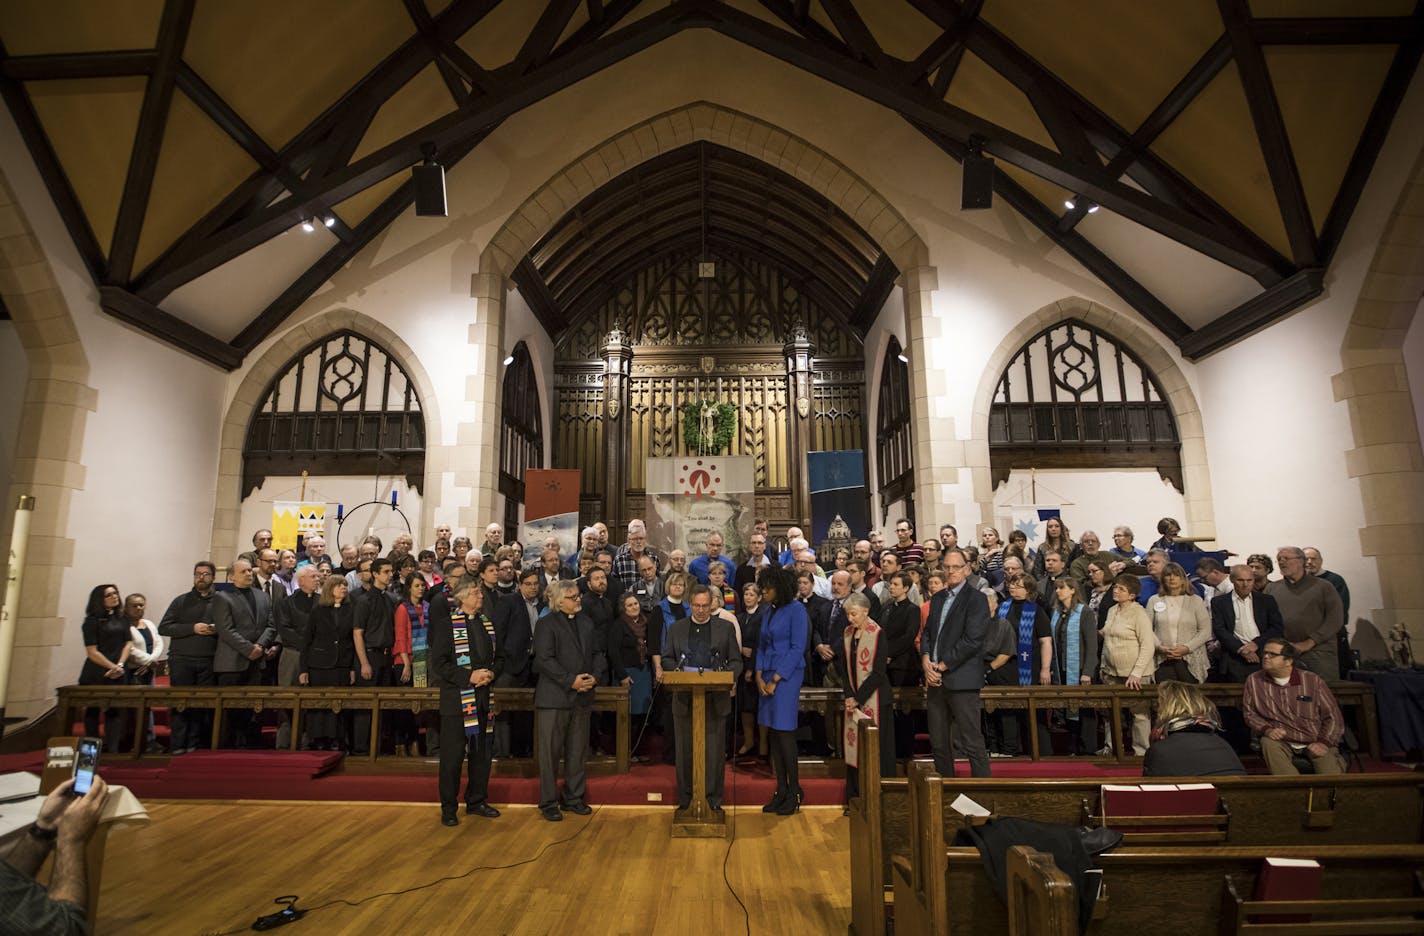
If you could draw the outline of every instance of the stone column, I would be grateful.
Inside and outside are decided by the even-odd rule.
[[[932,365],[946,336],[944,323],[933,314],[932,295],[938,288],[937,268],[926,265],[905,270],[902,275],[905,304],[907,342],[903,351],[909,359],[914,481],[914,515],[917,534],[921,538],[937,533],[939,526],[945,523],[959,524],[957,501],[973,501],[972,474],[982,472],[984,484],[988,485],[989,466],[985,444],[982,459],[967,472],[966,443],[958,438],[954,418],[944,414],[950,392],[947,372]],[[961,542],[973,542],[972,532],[960,531]]]
[[[783,351],[786,360],[791,414],[788,426],[788,448],[791,455],[788,474],[791,491],[791,507],[795,514],[797,524],[808,528],[811,518],[807,453],[810,449],[813,405],[810,367],[813,348],[805,327],[799,321],[793,327],[790,339],[784,346]]]
[[[604,379],[605,420],[604,441],[606,462],[605,485],[606,494],[602,514],[611,529],[619,529],[628,521],[625,515],[630,443],[629,420],[622,418],[627,410],[633,348],[627,335],[616,326],[607,337],[603,350],[605,366]]]
[[[468,330],[470,370],[466,378],[465,402],[473,405],[472,417],[457,426],[456,441],[448,456],[448,470],[452,471],[455,487],[469,489],[469,505],[458,509],[458,524],[476,541],[488,523],[503,520],[502,496],[498,492],[499,445],[501,421],[503,308],[508,285],[502,276],[488,273],[472,275],[471,296],[475,301],[474,320]]]

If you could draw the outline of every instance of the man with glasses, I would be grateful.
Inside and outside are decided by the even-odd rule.
[[[943,776],[953,776],[953,742],[956,731],[974,777],[990,777],[989,760],[982,733],[980,689],[984,681],[980,656],[990,620],[988,601],[982,593],[967,586],[968,564],[960,550],[948,550],[943,562],[946,587],[931,599],[920,647],[920,659],[926,682],[928,727],[936,770]]]
[[[217,639],[211,606],[215,596],[214,583],[216,569],[212,562],[204,560],[193,565],[193,589],[174,599],[161,619],[158,629],[160,635],[170,639],[168,663],[170,684],[174,686],[213,686],[217,685],[213,667]],[[189,708],[184,711],[170,710],[170,750],[174,756],[211,745],[212,710]]]
[[[627,542],[618,548],[613,559],[613,573],[625,589],[632,589],[638,582],[641,559],[645,556],[650,557],[656,566],[661,566],[662,561],[656,550],[648,546],[646,528],[643,520],[635,519],[629,522],[627,529]]]
[[[1338,593],[1328,582],[1307,574],[1304,550],[1294,546],[1282,546],[1278,550],[1275,560],[1283,579],[1268,583],[1265,592],[1277,601],[1284,624],[1284,637],[1293,644],[1296,651],[1295,667],[1319,674],[1325,678],[1337,678],[1339,671],[1337,636],[1344,623],[1344,609]]]
[[[1273,775],[1294,775],[1300,772],[1293,759],[1302,756],[1308,758],[1316,774],[1340,774],[1345,772],[1346,764],[1338,748],[1344,729],[1342,714],[1325,681],[1314,673],[1296,668],[1297,654],[1295,645],[1284,637],[1265,640],[1260,654],[1262,669],[1248,677],[1243,688],[1243,707],[1245,719],[1252,730],[1260,734],[1261,753]]]
[[[739,645],[732,624],[712,613],[714,603],[711,591],[704,584],[692,587],[689,601],[690,617],[675,621],[671,626],[660,656],[677,666],[730,671],[740,679],[743,663]],[[675,693],[672,700],[675,728],[677,809],[687,809],[691,802],[693,784],[692,771],[700,767],[706,771],[706,794],[713,811],[722,812],[726,723],[732,707],[732,695],[728,693],[709,693],[706,701],[705,726],[706,731],[705,764],[691,764],[693,735],[691,693]]]
[[[726,581],[735,581],[736,571],[735,562],[721,555],[725,540],[721,533],[714,531],[707,534],[705,541],[705,554],[696,557],[689,562],[688,571],[704,586],[709,584],[708,567],[714,562],[721,562],[726,568]]]

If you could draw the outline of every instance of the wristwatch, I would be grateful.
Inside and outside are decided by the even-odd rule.
[[[29,836],[38,841],[45,842],[53,842],[57,837],[58,832],[57,828],[45,829],[39,826],[37,821],[29,825],[28,832]]]

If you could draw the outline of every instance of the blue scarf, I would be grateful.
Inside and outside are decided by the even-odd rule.
[[[1022,606],[1018,624],[1017,655],[1019,686],[1028,686],[1033,684],[1033,634],[1037,608],[1034,602],[1025,601]],[[1000,618],[1007,619],[1012,602],[1006,601],[999,606],[998,614]]]
[[[1081,675],[1081,625],[1080,621],[1083,604],[1077,604],[1069,614],[1063,636],[1062,677],[1064,685],[1078,685]],[[1053,630],[1055,647],[1059,645],[1058,637],[1060,622],[1062,618],[1062,610],[1056,608],[1051,623]]]

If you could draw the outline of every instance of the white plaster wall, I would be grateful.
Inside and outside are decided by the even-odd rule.
[[[1010,520],[1014,507],[1035,504],[1042,506],[1061,505],[1063,519],[1075,540],[1086,529],[1098,533],[1104,547],[1112,545],[1111,535],[1114,527],[1125,524],[1133,529],[1136,546],[1144,548],[1157,539],[1156,524],[1164,515],[1180,519],[1185,515],[1183,496],[1169,483],[1161,479],[1154,468],[1109,471],[1039,470],[1035,473],[1017,469],[1010,472],[1007,482],[995,491],[995,524],[1002,538],[1014,528]]]
[[[1424,441],[1424,300],[1421,300],[1407,335],[1404,347],[1404,355],[1415,415],[1419,429],[1419,438]]]
[[[75,540],[73,563],[60,582],[26,581],[25,588],[59,589],[62,623],[56,633],[45,635],[50,647],[16,647],[9,703],[20,715],[36,714],[47,706],[54,687],[74,682],[82,661],[81,621],[89,589],[102,582],[116,582],[124,592],[145,592],[158,615],[173,596],[190,587],[192,562],[207,555],[213,505],[224,375],[217,369],[121,323],[100,311],[97,293],[6,111],[0,108],[0,162],[47,257],[83,342],[90,366],[89,385],[97,391],[97,406],[86,421],[81,460],[85,470],[83,487],[74,497],[65,535]]]
[[[396,534],[409,531],[420,548],[433,547],[434,531],[419,529],[423,498],[403,477],[322,476],[307,478],[306,502],[328,504],[326,536],[329,553],[337,554],[337,507],[342,504],[347,512],[374,500],[380,502],[380,506],[364,507],[342,527],[340,542],[357,544],[368,534],[377,535],[388,549]],[[251,536],[256,530],[271,527],[274,501],[298,501],[303,480],[298,476],[268,476],[264,483],[242,502],[241,517],[244,550],[248,548]],[[394,491],[403,519],[388,506]],[[221,566],[236,557],[215,557]]]
[[[1424,122],[1406,118],[1424,111],[1424,75],[1417,74],[1326,278],[1326,295],[1289,317],[1197,364],[1220,543],[1242,555],[1258,551],[1272,554],[1279,545],[1312,545],[1322,550],[1327,567],[1343,575],[1351,587],[1353,618],[1365,616],[1382,601],[1374,560],[1362,557],[1358,531],[1364,524],[1359,484],[1346,473],[1345,452],[1354,446],[1346,405],[1335,402],[1330,378],[1341,371],[1341,341],[1385,225],[1424,142]]]
[[[22,400],[24,396],[28,367],[27,355],[18,337],[13,322],[0,320],[0,491],[8,491],[10,482]],[[0,508],[9,511],[15,506],[7,503]]]

